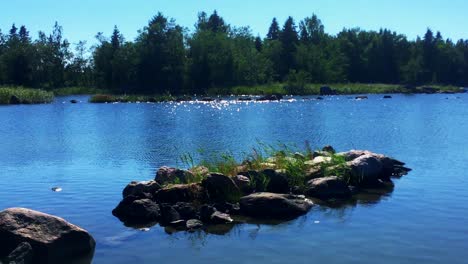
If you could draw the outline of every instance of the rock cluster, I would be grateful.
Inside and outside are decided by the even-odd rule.
[[[274,157],[268,159],[262,164],[263,169],[252,170],[245,164],[240,164],[234,177],[216,173],[210,173],[207,168],[199,167],[187,170],[165,167],[159,169],[154,180],[143,182],[132,182],[123,190],[123,199],[112,213],[127,225],[147,225],[157,223],[180,230],[187,230],[191,231],[213,225],[234,223],[237,216],[245,216],[263,219],[291,219],[307,213],[313,205],[312,199],[326,200],[335,199],[349,199],[363,188],[385,188],[393,185],[391,179],[406,174],[410,169],[404,168],[404,163],[389,157],[367,151],[355,150],[338,153],[330,146],[326,146],[320,151],[315,151],[308,156],[298,153],[284,159],[290,162],[301,161],[307,168],[304,174],[299,177],[304,183],[296,185],[288,171],[275,167],[278,160]],[[332,164],[333,160],[339,158],[343,162],[338,165]],[[195,175],[201,177],[200,182],[192,183]],[[329,175],[332,171],[335,175]]]

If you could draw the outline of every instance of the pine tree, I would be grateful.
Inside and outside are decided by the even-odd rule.
[[[267,39],[270,40],[278,40],[280,36],[280,30],[279,25],[276,18],[273,18],[273,19],[267,34]]]

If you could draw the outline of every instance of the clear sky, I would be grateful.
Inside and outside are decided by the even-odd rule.
[[[127,40],[133,40],[138,30],[145,26],[150,18],[160,11],[167,16],[175,18],[180,25],[193,29],[199,11],[210,13],[215,9],[229,24],[237,26],[250,26],[253,33],[264,36],[273,17],[277,17],[282,24],[287,16],[293,16],[297,22],[305,17],[317,14],[324,24],[326,32],[335,34],[345,27],[359,27],[367,30],[385,27],[406,35],[411,39],[422,36],[428,26],[435,31],[441,31],[444,37],[456,40],[461,38],[468,39],[468,0],[286,0],[145,0],[0,0],[0,28],[6,33],[14,22],[17,26],[25,24],[35,39],[39,30],[43,30],[49,33],[55,21],[63,26],[65,36],[73,43],[84,39],[90,44],[95,43],[94,37],[98,31],[108,35],[112,32],[113,26],[117,25]]]

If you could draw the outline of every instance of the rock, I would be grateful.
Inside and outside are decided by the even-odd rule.
[[[172,227],[178,229],[185,229],[186,227],[186,221],[184,220],[178,220],[171,222],[167,224],[167,226]]]
[[[209,200],[214,201],[218,201],[237,202],[241,196],[241,192],[240,190],[232,178],[218,173],[211,173],[207,178],[202,181],[202,186],[206,189]]]
[[[254,217],[284,219],[290,219],[305,214],[309,211],[313,204],[311,201],[302,196],[289,195],[285,194],[265,193],[256,193],[240,198],[240,209],[243,214]]]
[[[439,90],[435,88],[431,87],[422,87],[421,90],[422,93],[429,94],[434,94],[438,92]]]
[[[351,172],[354,177],[357,178],[359,183],[371,184],[377,181],[383,174],[383,166],[382,162],[378,158],[371,154],[367,154],[360,156],[355,159],[346,163],[351,168]]]
[[[280,173],[274,170],[270,169],[266,169],[261,172],[269,179],[267,181],[268,183],[266,187],[266,191],[268,192],[275,193],[289,193],[290,191],[289,183],[285,174],[284,173]]]
[[[238,203],[230,203],[225,202],[221,203],[216,203],[214,206],[216,209],[217,210],[224,213],[233,214],[239,214],[240,212],[240,208]]]
[[[250,179],[246,176],[240,175],[235,176],[233,179],[235,183],[243,194],[249,194],[253,192],[253,188],[252,188]]]
[[[6,263],[21,264],[31,264],[33,263],[33,259],[34,253],[32,248],[30,244],[26,242],[23,242],[18,245],[14,251],[9,254],[5,261]]]
[[[182,170],[180,169],[163,166],[157,172],[155,179],[155,181],[162,185],[171,184],[184,184],[188,183],[190,179],[193,179],[193,174],[190,172],[186,170]]]
[[[176,221],[183,220],[180,215],[174,207],[168,204],[161,204],[160,209],[161,207],[161,214],[160,223],[162,226],[166,226],[171,225],[169,224]]]
[[[305,165],[312,166],[317,166],[323,163],[328,163],[332,161],[331,157],[318,156],[311,160],[304,162]]]
[[[321,168],[318,166],[316,166],[311,168],[306,172],[306,176],[305,180],[308,181],[312,179],[314,179],[319,178],[323,176],[323,172]]]
[[[319,100],[324,100],[324,98],[322,97],[317,97],[314,99]]]
[[[139,182],[133,181],[130,183],[124,188],[123,193],[123,198],[124,198],[131,195],[139,197],[147,196],[148,195],[153,196],[157,191],[161,189],[161,186],[155,181],[143,181]]]
[[[89,233],[83,229],[67,222],[62,218],[23,208],[11,208],[0,212],[0,256],[5,256],[11,253],[20,243],[25,242],[29,243],[33,250],[33,259],[32,263],[69,263],[73,260],[88,257],[94,253],[95,241]]]
[[[305,160],[306,158],[307,157],[303,154],[299,152],[295,152],[293,157],[297,160]]]
[[[179,102],[192,101],[192,97],[188,96],[183,96],[176,98],[176,100],[174,101]]]
[[[328,146],[324,146],[322,149],[322,151],[327,152],[331,154],[335,154],[336,152],[334,148],[330,145],[326,145]]]
[[[262,174],[257,171],[251,170],[247,172],[242,172],[238,173],[249,178],[251,183],[251,187],[257,192],[262,192],[266,190],[266,187],[268,182],[267,177],[263,174]]]
[[[17,96],[13,95],[10,97],[9,104],[14,105],[21,104],[21,101]]]
[[[389,95],[386,95],[382,98],[386,99],[390,99],[393,97]]]
[[[78,101],[74,99],[73,99],[69,101],[71,102],[70,103],[74,104],[78,103]]]
[[[198,218],[198,211],[196,207],[193,204],[189,203],[184,203],[180,202],[176,204],[175,203],[174,208],[179,214],[182,219],[187,220],[194,218]]]
[[[337,93],[336,91],[332,89],[328,86],[324,86],[320,87],[320,95],[336,95]]]
[[[155,200],[159,203],[167,203],[174,204],[178,202],[188,202],[190,203],[204,201],[206,197],[204,188],[199,184],[179,184],[167,186],[159,190],[155,195]]]
[[[194,230],[203,228],[203,222],[199,221],[201,220],[195,219],[191,219],[186,222],[186,227],[190,232],[190,230]]]
[[[200,209],[200,217],[201,221],[209,223],[207,222],[211,221],[211,215],[217,211],[215,207],[207,205],[203,205]]]
[[[201,101],[210,102],[214,101],[214,99],[210,97],[203,97],[201,100]]]
[[[358,100],[364,100],[368,99],[368,96],[356,96],[355,99]]]
[[[310,180],[307,185],[306,195],[322,199],[339,198],[348,198],[351,194],[350,190],[345,182],[339,178],[335,176],[325,177]]]
[[[209,224],[225,224],[233,222],[233,220],[230,216],[229,214],[218,212],[220,211],[216,211],[211,215]]]
[[[240,101],[252,101],[252,98],[248,97],[241,97],[236,100]]]
[[[279,94],[273,94],[271,95],[266,95],[257,99],[257,101],[279,101],[284,98],[283,97],[283,96]]]
[[[156,203],[149,199],[139,199],[139,197],[129,195],[125,197],[111,213],[125,223],[132,224],[139,224],[148,223],[156,221],[160,218],[161,213],[160,208]]]

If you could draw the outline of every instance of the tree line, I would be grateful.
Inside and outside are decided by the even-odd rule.
[[[414,85],[433,84],[468,85],[468,40],[453,41],[442,37],[441,33],[428,30],[421,39],[410,40],[405,36],[389,30],[367,31],[356,28],[343,30],[335,35],[327,34],[320,19],[315,14],[297,23],[291,16],[282,24],[274,17],[265,37],[254,36],[249,27],[236,27],[228,24],[215,10],[210,16],[204,12],[199,13],[194,30],[190,31],[161,13],[154,16],[133,41],[126,40],[116,26],[111,36],[105,36],[102,32],[95,35],[99,43],[88,49],[85,41],[80,41],[73,49],[63,35],[63,28],[56,23],[49,35],[41,31],[33,41],[25,25],[17,28],[14,24],[9,31],[4,33],[0,30],[0,85],[23,86],[49,89],[72,86],[96,87],[119,93],[163,94],[204,93],[209,89],[221,92],[234,86],[251,86],[279,82],[290,84],[305,83],[341,83],[346,82],[404,84]],[[290,87],[295,92],[300,93],[301,85]]]

